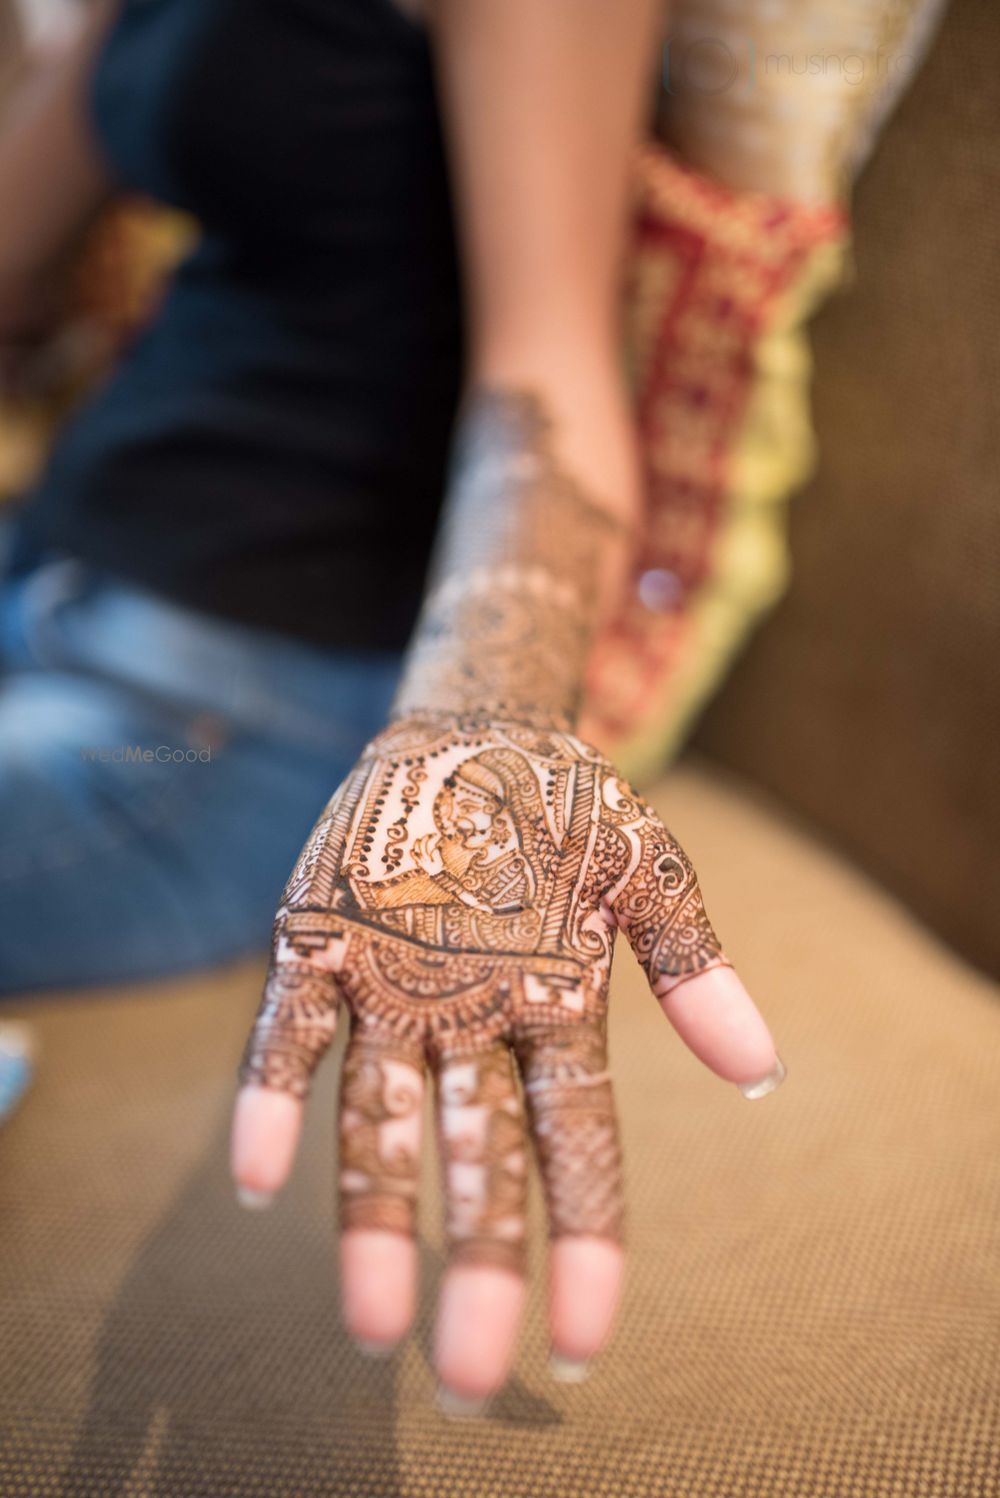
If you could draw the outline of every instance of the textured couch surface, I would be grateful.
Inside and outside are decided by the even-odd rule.
[[[351,1348],[338,1324],[333,1246],[332,1123],[336,1065],[323,1068],[295,1181],[270,1215],[241,1213],[227,1183],[226,1138],[235,1064],[260,986],[259,965],[130,993],[71,995],[7,1007],[36,1021],[45,1047],[37,1084],[0,1139],[0,1494],[80,1497],[228,1495],[527,1498],[992,1498],[1000,1489],[1000,1165],[996,1099],[1000,1030],[996,988],[936,943],[885,894],[735,782],[690,763],[665,782],[655,799],[700,864],[711,912],[772,1024],[790,1074],[774,1098],[748,1105],[682,1050],[622,949],[612,1010],[612,1055],[623,1119],[631,1210],[631,1266],[619,1333],[585,1385],[569,1388],[547,1378],[538,1282],[514,1378],[484,1420],[452,1424],[433,1409],[426,1319],[391,1363],[369,1364]],[[439,1270],[437,1201],[429,1180],[424,1215],[425,1313]]]

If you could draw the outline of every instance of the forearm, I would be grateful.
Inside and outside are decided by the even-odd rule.
[[[460,419],[449,493],[424,606],[413,638],[395,708],[396,715],[423,710],[571,727],[577,717],[588,651],[596,625],[615,590],[627,548],[635,499],[629,457],[618,452],[610,434],[619,427],[618,442],[630,447],[626,426],[614,410],[606,411],[604,449],[594,465],[608,482],[593,489],[578,477],[548,403],[537,391],[481,386],[472,389]]]
[[[576,719],[589,647],[600,618],[619,594],[639,506],[638,462],[620,358],[620,289],[627,236],[631,164],[654,66],[659,0],[502,0],[432,0],[430,9],[453,172],[466,275],[470,394],[461,419],[446,513],[428,592],[397,701],[397,713],[426,709],[569,726]]]

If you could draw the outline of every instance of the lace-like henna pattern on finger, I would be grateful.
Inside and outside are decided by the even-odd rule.
[[[340,1143],[340,1188],[342,1227],[393,1231],[413,1237],[416,1225],[416,1206],[425,1062],[420,1049],[386,1036],[363,1031],[353,1034],[345,1060],[341,1086]]]
[[[268,977],[260,1010],[246,1045],[240,1067],[241,1085],[258,1085],[285,1092],[299,1099],[306,1099],[315,1067],[330,1045],[335,1029],[340,996],[332,978],[304,963],[287,963],[279,967],[274,967]]]
[[[438,1072],[438,1123],[444,1178],[448,1256],[451,1263],[487,1264],[521,1274],[525,1267],[527,1159],[522,1113],[510,1053],[506,1045],[498,1044],[485,1051],[444,1059]]]
[[[589,1023],[580,1025],[523,1029],[515,1040],[549,1213],[550,1236],[590,1235],[622,1241],[624,1213],[620,1149],[603,1026]]]

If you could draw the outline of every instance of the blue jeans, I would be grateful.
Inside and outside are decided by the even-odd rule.
[[[199,615],[94,572],[77,561],[55,559],[4,585],[0,600],[0,993],[142,979],[194,969],[265,949],[283,884],[315,819],[369,737],[383,726],[398,677],[399,657],[382,653],[329,653],[277,636]]]

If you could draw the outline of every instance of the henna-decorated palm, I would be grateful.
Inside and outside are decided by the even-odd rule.
[[[400,720],[375,739],[320,818],[288,883],[276,924],[273,964],[242,1067],[242,1082],[302,1098],[345,1010],[351,1025],[342,1090],[340,1184],[343,1228],[414,1234],[424,1073],[435,1076],[451,1261],[523,1271],[527,1166],[525,1115],[536,1146],[554,1237],[620,1240],[623,1213],[621,1169],[606,1050],[606,1006],[615,929],[623,928],[660,999],[698,979],[708,1030],[687,1039],[708,1053],[732,1009],[725,985],[706,992],[707,975],[729,968],[706,915],[692,865],[659,820],[597,752],[567,732],[428,713]],[[738,1065],[752,1070],[755,1043],[764,1069],[771,1064],[770,1038],[759,1020],[761,1034],[741,1049]]]

